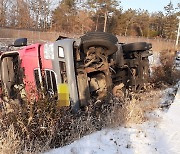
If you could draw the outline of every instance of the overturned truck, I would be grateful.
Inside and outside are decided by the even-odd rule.
[[[149,64],[148,60],[149,52],[152,47],[151,43],[144,42],[128,43],[130,44],[119,43],[117,37],[111,34],[102,32],[90,32],[77,39],[63,38],[59,37],[55,42],[43,44],[37,43],[38,44],[27,45],[27,39],[24,38],[15,40],[13,47],[22,47],[15,51],[0,52],[0,68],[1,90],[1,95],[3,100],[14,99],[22,99],[22,97],[29,98],[31,96],[38,100],[38,93],[43,92],[44,96],[57,98],[59,106],[67,106],[71,105],[76,112],[81,107],[87,106],[90,99],[103,100],[107,99],[110,95],[118,96],[122,94],[123,89],[129,88],[133,90],[139,90],[143,88],[149,77]]]

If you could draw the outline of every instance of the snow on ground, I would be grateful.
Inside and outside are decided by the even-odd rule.
[[[168,110],[158,110],[150,114],[151,120],[148,121],[142,124],[135,124],[130,127],[122,127],[111,129],[105,129],[101,131],[93,133],[78,140],[67,146],[49,151],[45,154],[141,154],[145,153],[152,154],[150,153],[157,154],[180,154],[180,124],[180,87],[174,101]],[[168,99],[167,97],[163,99]]]
[[[179,154],[180,154],[180,87],[176,95],[174,103],[172,103],[170,108],[167,113],[163,116],[163,119],[160,125],[160,128],[163,130],[164,134],[164,139],[166,139],[168,141],[169,149],[172,153]]]
[[[180,71],[180,60],[175,60],[175,68]]]

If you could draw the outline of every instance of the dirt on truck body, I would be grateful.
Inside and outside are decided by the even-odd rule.
[[[119,96],[123,94],[123,89],[128,88],[135,90],[142,89],[147,81],[149,76],[149,67],[148,56],[150,55],[149,51],[152,47],[151,43],[139,42],[127,44],[119,43],[117,37],[111,34],[102,32],[90,32],[77,39],[64,38],[58,39],[55,42],[43,44],[34,44],[26,46],[27,44],[27,39],[19,39],[14,42],[14,47],[23,47],[16,51],[1,52],[0,59],[0,74],[2,99],[23,99],[21,95],[25,95],[28,99],[32,94],[35,99],[39,98],[39,93],[42,92],[44,96],[51,97],[55,97],[58,101],[59,106],[67,106],[71,105],[76,112],[81,107],[87,106],[90,99],[103,100],[108,99],[109,95]],[[22,88],[24,84],[24,89]]]

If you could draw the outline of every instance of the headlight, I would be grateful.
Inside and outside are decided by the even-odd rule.
[[[54,44],[52,43],[48,43],[44,45],[44,58],[47,59],[54,59]]]
[[[64,58],[64,49],[62,47],[58,47],[58,55],[60,58]]]

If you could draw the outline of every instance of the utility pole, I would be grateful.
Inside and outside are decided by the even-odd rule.
[[[178,46],[178,45],[180,34],[180,16],[176,17],[179,19],[179,24],[177,33],[176,46],[177,48]]]

